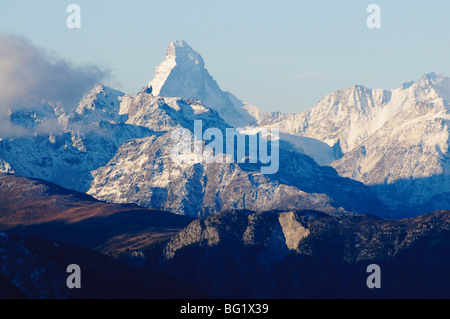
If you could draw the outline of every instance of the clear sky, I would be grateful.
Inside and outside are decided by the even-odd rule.
[[[206,0],[174,1],[39,0],[0,0],[0,33],[26,36],[36,45],[76,63],[96,64],[110,71],[110,77],[105,84],[128,93],[137,92],[153,78],[154,67],[162,61],[167,45],[173,40],[185,40],[203,56],[208,70],[223,89],[246,101],[269,111],[298,112],[311,107],[327,93],[359,84],[372,88],[395,89],[403,83],[419,79],[424,73],[437,72],[450,76],[450,0],[409,1],[403,0],[390,1],[372,0],[320,1],[282,0],[278,1],[252,0],[237,0],[216,1]],[[71,2],[81,6],[81,29],[68,29],[66,8]],[[366,7],[373,2],[381,7],[381,29],[368,29]]]

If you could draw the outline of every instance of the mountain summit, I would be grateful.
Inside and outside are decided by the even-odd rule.
[[[186,42],[182,40],[183,41],[172,41],[167,49],[166,54],[166,58],[174,58],[178,61],[181,61],[182,59],[186,59],[190,61],[196,65],[198,65],[202,68],[204,68],[204,62],[200,54],[191,48]]]
[[[158,95],[172,97],[184,97],[184,94],[178,95],[177,94],[183,93],[179,90],[185,88],[182,86],[173,86],[177,80],[176,76],[179,69],[182,69],[182,73],[186,74],[194,71],[197,75],[201,75],[206,72],[207,73],[202,57],[195,51],[184,41],[172,41],[166,51],[166,55],[165,59],[156,69],[154,79],[147,85],[152,88],[153,95]],[[196,94],[199,92],[192,91],[192,85],[190,94]]]
[[[317,104],[309,110],[296,114],[276,114],[267,118],[262,124],[268,127],[280,127],[282,132],[317,139],[341,150],[344,156],[331,164],[341,176],[352,178],[374,188],[379,198],[396,211],[402,210],[409,216],[413,210],[418,214],[449,207],[450,181],[450,78],[438,73],[428,73],[416,81],[403,84],[400,88],[393,90],[370,89],[360,86],[339,90],[327,95]]]
[[[259,109],[240,100],[228,92],[223,91],[216,82],[205,67],[204,59],[184,41],[172,41],[166,51],[165,59],[160,65],[156,67],[154,79],[147,86],[152,88],[152,94],[156,96],[171,97],[182,97],[186,98],[199,99],[208,107],[216,110],[227,123],[236,127],[240,127],[259,122],[266,116],[266,112]]]

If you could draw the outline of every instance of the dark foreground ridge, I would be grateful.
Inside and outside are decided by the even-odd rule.
[[[448,272],[450,265],[450,211],[442,211],[400,221],[389,221],[367,216],[354,216],[334,217],[311,211],[278,213],[274,212],[255,213],[243,212],[228,212],[193,222],[173,238],[166,247],[162,259],[162,269],[197,286],[208,295],[219,298],[308,298],[450,298],[450,276]],[[369,289],[366,284],[368,276],[367,267],[372,264],[380,265],[382,272],[382,289]]]
[[[207,218],[195,219],[135,206],[103,203],[83,194],[66,190],[47,182],[8,175],[0,175],[0,298],[260,298],[450,298],[450,211],[441,211],[399,221],[384,220],[371,216],[332,216],[314,211],[281,211],[259,212],[230,210]],[[70,264],[78,264],[82,272],[82,289],[69,290],[66,285],[66,267]],[[369,289],[365,283],[368,277],[367,266],[377,263],[381,268],[381,289]]]

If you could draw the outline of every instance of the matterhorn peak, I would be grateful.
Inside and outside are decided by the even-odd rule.
[[[97,83],[84,95],[73,115],[76,120],[81,120],[86,123],[89,123],[103,121],[108,121],[121,122],[124,117],[119,115],[120,103],[120,99],[125,93],[110,88],[100,83]]]
[[[184,41],[180,41],[176,40],[171,42],[168,47],[166,51],[166,59],[174,59],[177,64],[183,67],[189,66],[191,64],[197,65],[201,68],[204,68],[204,63],[203,59],[200,54],[191,48],[188,43]]]
[[[256,122],[266,114],[263,111],[242,101],[235,97],[230,93],[222,90],[205,67],[204,61],[200,54],[193,49],[184,41],[177,40],[170,43],[166,51],[166,55],[164,60],[155,70],[155,76],[148,84],[146,92],[151,92],[154,96],[171,97],[180,97],[201,100],[207,107],[218,111],[220,116],[229,124],[236,127],[243,127],[250,123]]]
[[[191,92],[185,92],[182,88],[187,84],[185,83],[186,77],[195,76],[200,79],[207,72],[205,68],[203,58],[184,41],[175,40],[171,42],[166,50],[165,60],[155,69],[155,75],[153,79],[147,86],[152,88],[153,95],[167,96],[172,97],[188,97],[195,98],[195,96],[185,96],[184,93],[193,93]]]

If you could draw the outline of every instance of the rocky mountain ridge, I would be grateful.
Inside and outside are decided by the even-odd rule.
[[[441,211],[399,221],[385,220],[371,216],[333,216],[315,211],[244,211],[230,210],[204,218],[197,219],[130,206],[103,203],[83,194],[63,189],[47,182],[17,177],[13,175],[0,175],[0,283],[0,295],[4,298],[133,298],[194,298],[204,296],[211,298],[444,298],[449,296],[450,234],[450,211]],[[65,285],[66,265],[78,263],[83,268],[83,290],[70,292]],[[367,266],[374,263],[380,265],[382,272],[382,289],[372,290],[366,287]]]

